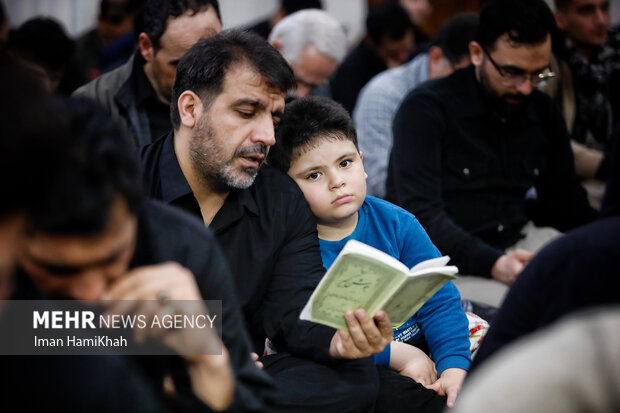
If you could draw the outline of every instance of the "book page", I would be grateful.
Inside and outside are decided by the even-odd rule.
[[[340,329],[348,330],[344,316],[346,311],[361,308],[365,309],[371,317],[379,310],[388,297],[395,291],[406,275],[400,271],[379,261],[363,256],[355,254],[345,254],[338,257],[311,297],[311,313],[309,318],[305,307],[301,318],[306,319]]]
[[[444,267],[430,273],[406,278],[405,282],[387,303],[384,308],[393,324],[401,324],[405,322],[422,307],[423,304],[429,299],[447,282],[458,277],[452,274],[456,273],[456,267]],[[443,269],[448,269],[447,273],[441,273]]]

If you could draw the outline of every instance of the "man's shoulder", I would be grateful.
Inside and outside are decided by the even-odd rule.
[[[192,245],[196,241],[214,240],[213,232],[197,217],[180,209],[152,199],[146,199],[140,214],[140,218],[146,222],[148,231],[152,241],[157,244],[161,243],[166,246],[181,245]]]
[[[260,169],[253,186],[252,187],[257,193],[276,194],[280,194],[290,196],[297,196],[302,195],[301,191],[295,182],[287,175],[267,164],[260,167]]]
[[[127,62],[119,67],[96,78],[77,89],[72,95],[76,97],[87,97],[95,100],[105,105],[108,102],[113,102],[113,97],[115,94],[127,80],[131,75],[133,64],[133,56]]]

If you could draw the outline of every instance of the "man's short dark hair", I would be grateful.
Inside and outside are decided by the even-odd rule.
[[[572,2],[574,0],[554,0],[555,8],[558,10],[565,11]]]
[[[432,40],[431,45],[439,47],[442,51],[444,55],[452,64],[456,64],[465,56],[469,55],[469,43],[473,40],[477,30],[479,18],[476,13],[463,13],[455,16],[442,25],[436,37]]]
[[[91,235],[99,233],[107,224],[115,201],[119,198],[125,201],[131,213],[136,213],[142,200],[140,176],[137,157],[117,126],[106,113],[92,101],[84,99],[74,99],[59,102],[57,114],[64,122],[62,131],[65,139],[65,156],[54,181],[39,199],[37,207],[32,217],[31,230],[48,234],[69,235]]]
[[[284,94],[295,86],[295,78],[292,70],[280,53],[263,38],[254,33],[237,29],[228,29],[208,39],[202,39],[189,49],[179,61],[171,101],[171,123],[176,130],[180,124],[180,118],[178,108],[178,98],[185,91],[190,90],[197,94],[206,108],[210,107],[213,100],[222,92],[224,80],[228,71],[233,65],[241,63],[246,64],[253,69],[265,79],[269,87],[277,89]]]
[[[62,160],[62,123],[57,117],[49,115],[55,110],[54,101],[40,79],[24,67],[0,45],[0,120],[0,193],[2,197],[0,204],[0,219],[16,212],[26,212],[39,201],[39,196],[49,185],[57,166]]]
[[[53,72],[63,70],[73,54],[75,47],[75,42],[67,36],[63,27],[55,19],[37,17],[24,22],[19,28],[10,34],[9,41],[9,47],[11,52],[23,59],[37,64],[47,70]]]
[[[496,40],[504,34],[507,34],[511,42],[518,44],[535,45],[543,43],[555,28],[555,22],[552,12],[544,0],[489,0],[482,9],[477,33],[475,40],[481,45],[489,50],[493,50]]]
[[[309,96],[304,98],[295,100],[286,105],[285,111],[276,131],[276,145],[272,147],[268,157],[268,163],[282,172],[287,173],[294,158],[298,154],[315,147],[323,140],[328,139],[351,141],[358,150],[357,136],[354,123],[346,109],[340,104],[326,97]]]
[[[204,9],[209,7],[213,7],[217,15],[219,21],[222,22],[221,18],[219,4],[218,0],[148,0],[143,10],[143,18],[142,23],[144,31],[148,36],[156,52],[160,47],[160,40],[167,27],[168,17],[176,18],[190,11],[194,14],[198,13]]]
[[[409,32],[413,32],[413,25],[407,12],[398,2],[387,2],[374,7],[369,10],[366,20],[366,31],[371,40],[376,44],[381,44],[386,37],[393,40],[400,40]]]
[[[285,11],[287,15],[294,13],[300,10],[312,8],[322,9],[322,4],[321,0],[281,0],[280,4]]]

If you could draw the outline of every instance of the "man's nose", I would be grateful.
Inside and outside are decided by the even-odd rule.
[[[80,300],[96,300],[100,299],[107,288],[107,281],[104,270],[100,269],[93,269],[79,276],[74,280],[70,290],[71,297]]]
[[[519,93],[525,96],[526,96],[530,95],[533,91],[534,87],[533,88],[532,82],[530,78],[527,78],[526,80],[519,84],[516,88]]]
[[[262,143],[269,147],[275,145],[275,136],[274,129],[273,118],[271,114],[267,114],[260,117],[259,123],[256,126],[253,132],[252,137],[252,141],[255,143]]]

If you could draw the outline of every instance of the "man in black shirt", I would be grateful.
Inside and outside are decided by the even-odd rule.
[[[172,110],[173,131],[165,138],[140,150],[149,195],[183,208],[199,216],[214,230],[232,269],[236,287],[256,353],[264,353],[266,337],[271,340],[270,353],[274,348],[277,353],[262,358],[265,368],[277,381],[277,409],[300,411],[325,410],[369,411],[374,401],[377,387],[376,369],[367,357],[382,350],[391,339],[391,326],[386,314],[380,311],[373,321],[363,310],[347,313],[350,333],[299,320],[299,313],[324,273],[314,218],[300,190],[290,178],[266,165],[261,167],[270,146],[275,143],[274,128],[283,110],[285,93],[294,86],[294,73],[276,50],[257,35],[230,29],[197,44],[180,60],[173,93]],[[360,359],[347,361],[337,359]]]
[[[18,269],[16,287],[13,295],[14,299],[153,300],[222,300],[222,354],[193,356],[169,339],[171,334],[187,334],[187,329],[169,331],[159,338],[182,356],[133,357],[124,360],[140,367],[137,374],[146,378],[149,384],[134,397],[143,399],[149,390],[162,397],[164,375],[172,374],[176,393],[175,407],[184,411],[224,410],[262,411],[271,388],[269,378],[257,368],[250,356],[249,342],[230,280],[229,270],[212,234],[190,216],[161,204],[142,200],[138,167],[129,147],[109,118],[84,101],[77,101],[60,108],[60,114],[48,113],[50,117],[63,116],[56,143],[65,152],[55,178],[40,194],[17,253]],[[67,407],[70,411],[94,403],[82,393],[91,394],[72,379],[59,374],[51,360],[39,382],[44,384],[54,373],[59,377],[53,384],[64,401],[68,393],[77,395]],[[68,360],[63,370],[64,374],[80,373],[79,357],[75,361]],[[106,366],[91,372],[91,376],[117,377]],[[108,365],[104,356],[86,359],[90,366]],[[28,384],[28,373],[18,375],[21,390]],[[215,345],[220,339],[212,333],[204,338]],[[70,389],[59,389],[64,382],[73,383]],[[37,404],[46,400],[33,399],[25,402]],[[115,390],[118,383],[113,379],[109,389]],[[110,397],[110,403],[117,401],[117,393]],[[120,359],[114,357],[109,363],[116,365]],[[94,384],[84,381],[85,388]],[[94,406],[99,412],[103,406]],[[96,382],[94,386],[107,386]]]
[[[520,249],[504,253],[522,237],[521,231],[529,221],[564,231],[592,220],[597,214],[588,204],[583,190],[576,179],[568,136],[563,120],[553,102],[535,88],[552,76],[548,67],[551,48],[550,32],[554,24],[551,12],[543,0],[490,1],[481,14],[476,40],[469,45],[473,66],[457,71],[453,75],[418,88],[407,96],[396,115],[393,126],[395,138],[388,179],[388,198],[416,214],[441,252],[450,255],[462,273],[494,278],[506,284],[512,283],[532,254]]]
[[[122,66],[90,82],[77,90],[74,95],[92,98],[104,107],[120,125],[125,136],[139,146],[151,143],[170,129],[169,110],[172,88],[179,59],[198,39],[210,36],[222,30],[218,0],[185,0],[181,1],[163,0],[148,0],[144,7],[144,32],[139,34],[139,50]]]

